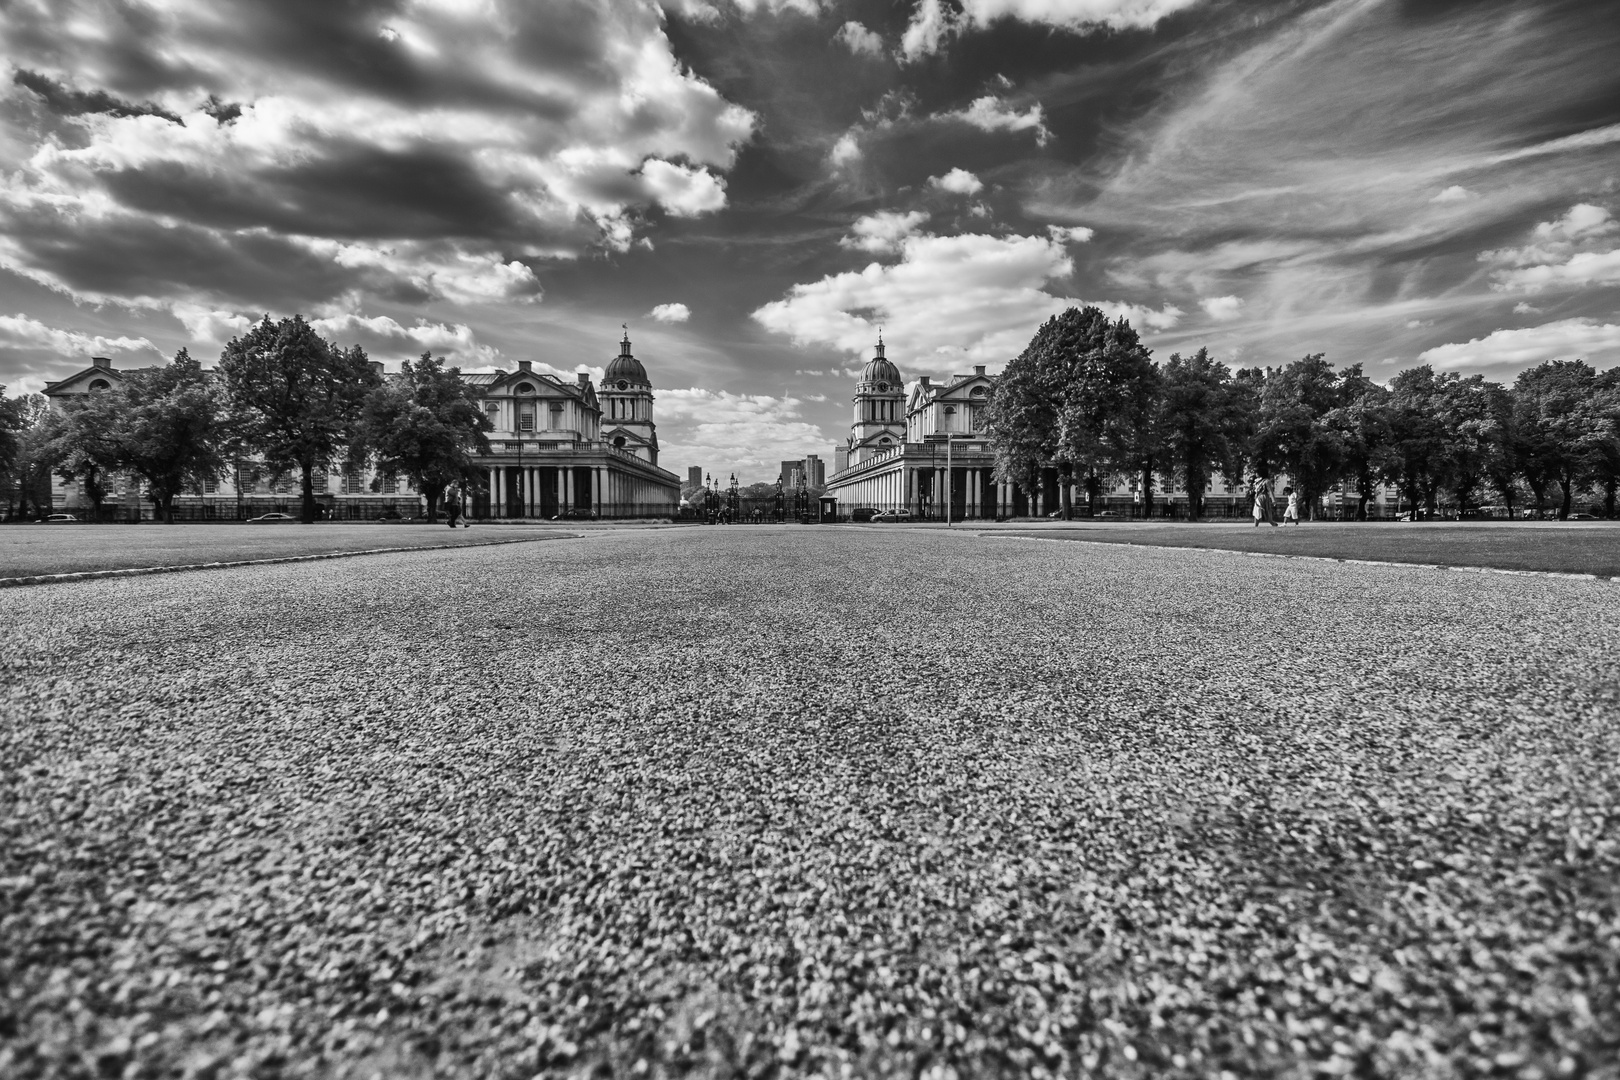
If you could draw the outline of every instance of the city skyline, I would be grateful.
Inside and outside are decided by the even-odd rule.
[[[880,326],[906,380],[1004,365],[1051,313],[1085,302],[1131,318],[1158,359],[1206,346],[1231,365],[1280,365],[1313,351],[1383,379],[1418,362],[1504,380],[1545,359],[1579,356],[1604,369],[1620,359],[1620,76],[1610,69],[1620,32],[1598,3],[1218,3],[1207,0],[976,0],[889,5],[788,0],[548,6],[398,2],[346,6],[161,3],[126,9],[85,1],[0,12],[8,68],[0,106],[0,383],[24,393],[109,355],[122,367],[160,362],[184,345],[206,363],[253,318],[302,312],[340,344],[358,343],[390,367],[427,349],[470,371],[536,366],[600,377],[627,322],[656,394],[664,459],[673,470],[722,462],[747,483],[773,478],[782,459],[830,454],[848,432],[849,395]]]

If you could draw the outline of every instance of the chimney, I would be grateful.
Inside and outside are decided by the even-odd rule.
[[[374,373],[380,377],[380,376],[384,375],[384,364],[380,361],[369,361],[370,366]]]
[[[531,360],[518,360],[518,371],[527,373],[531,371]]]
[[[986,373],[986,365],[975,365],[973,369],[975,376],[984,376]]]
[[[924,391],[930,389],[930,376],[926,375],[919,375],[919,384]]]
[[[580,387],[586,387],[590,385],[590,375],[586,372],[577,372],[577,382]]]
[[[101,369],[111,369],[111,362],[110,358],[104,357],[92,357],[92,363],[93,367]]]

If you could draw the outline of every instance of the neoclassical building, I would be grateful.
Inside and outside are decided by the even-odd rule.
[[[920,377],[908,397],[902,377],[880,339],[856,386],[850,438],[835,456],[845,466],[827,479],[827,494],[838,499],[841,515],[854,508],[907,509],[920,516],[944,517],[947,496],[952,520],[1014,516],[1040,512],[1040,495],[1034,508],[1016,485],[994,481],[994,453],[983,428],[983,410],[995,381],[981,365],[936,385],[929,376]]]
[[[670,516],[678,512],[680,479],[659,467],[651,382],[642,363],[632,353],[627,329],[618,354],[607,365],[600,394],[585,372],[570,380],[535,370],[532,361],[520,360],[514,370],[463,374],[464,381],[476,391],[493,428],[487,435],[491,451],[476,461],[485,481],[472,492],[471,513],[478,518],[510,520],[574,515],[608,517]],[[177,513],[185,518],[231,520],[273,511],[297,513],[299,497],[297,477],[273,476],[245,461],[231,475],[177,500]],[[373,519],[391,513],[406,517],[420,512],[423,502],[404,477],[392,482],[369,470],[315,475],[316,496],[330,518]],[[92,366],[43,388],[54,409],[73,397],[106,390],[125,376],[105,358],[94,358]],[[150,517],[153,509],[129,479],[113,478],[112,493],[103,505],[121,518]],[[53,478],[53,509],[74,513],[90,505],[75,484]]]

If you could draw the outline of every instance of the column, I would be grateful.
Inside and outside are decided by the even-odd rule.
[[[492,467],[487,470],[488,474],[489,494],[489,514],[492,518],[498,515],[497,505],[498,491],[498,469]]]

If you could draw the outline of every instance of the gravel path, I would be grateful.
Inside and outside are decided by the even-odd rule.
[[[1620,1076],[1620,588],[1610,584],[982,538],[944,532],[767,528],[602,533],[575,540],[15,589],[0,634],[0,1076],[105,1076],[963,1075]]]

